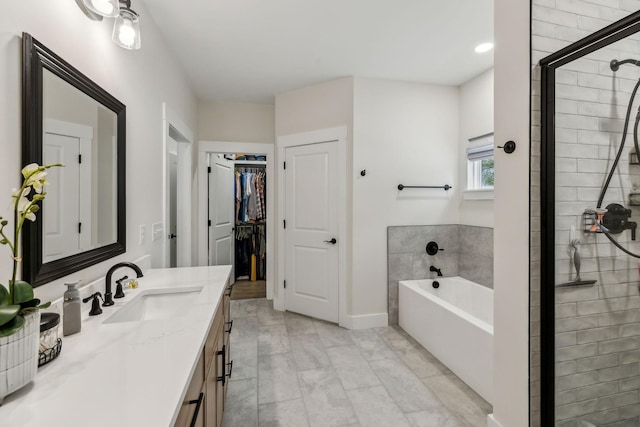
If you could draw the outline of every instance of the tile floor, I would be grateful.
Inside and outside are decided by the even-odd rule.
[[[473,427],[486,425],[486,415],[492,411],[491,406],[452,373],[399,327],[388,327],[365,330],[347,330],[330,323],[287,312],[273,311],[271,302],[264,299],[231,300],[231,311],[234,322],[231,337],[233,372],[227,394],[223,427],[281,426],[286,427],[323,427],[338,426],[383,427]]]

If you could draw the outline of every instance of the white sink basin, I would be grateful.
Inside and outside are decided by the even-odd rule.
[[[174,289],[158,289],[144,290],[133,299],[104,321],[104,323],[116,323],[163,319],[182,316],[189,310],[189,306],[196,301],[202,289],[202,286]]]

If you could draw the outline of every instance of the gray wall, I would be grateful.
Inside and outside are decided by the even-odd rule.
[[[449,225],[399,226],[388,227],[388,302],[389,324],[398,324],[398,281],[403,280],[411,280],[431,278],[436,274],[428,270],[432,265],[440,268],[444,276],[459,276],[491,288],[493,287],[493,228],[453,224]],[[441,250],[438,254],[431,256],[426,253],[426,246],[429,241],[437,242]]]

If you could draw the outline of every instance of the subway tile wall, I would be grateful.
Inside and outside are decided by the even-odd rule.
[[[444,276],[460,276],[491,288],[493,287],[493,229],[489,228],[455,224],[453,225],[394,226],[388,227],[388,302],[389,324],[398,324],[398,281],[403,280],[413,280],[431,278],[436,274],[429,271],[430,265],[440,268]],[[426,244],[431,241],[437,242],[441,250],[435,255],[431,256],[426,253]]]
[[[575,276],[569,245],[572,225],[576,230],[575,237],[581,240],[582,278],[599,280],[594,286],[559,289],[556,293],[556,427],[582,427],[587,421],[597,426],[638,426],[640,413],[639,377],[640,347],[640,297],[638,293],[638,261],[617,251],[603,235],[584,234],[581,214],[585,208],[594,208],[607,171],[616,155],[629,95],[640,73],[636,67],[622,68],[614,76],[609,66],[609,60],[631,57],[640,60],[640,37],[634,36],[566,65],[556,73],[556,283],[571,281]],[[530,367],[531,427],[540,427],[540,163],[540,70],[537,64],[540,59],[640,9],[640,0],[532,0],[532,60],[531,223]],[[603,206],[615,201],[628,207],[630,189],[640,186],[640,166],[629,166],[629,140]],[[640,244],[630,242],[629,232],[617,236],[618,240],[640,252]],[[640,210],[634,209],[633,218],[640,218]]]

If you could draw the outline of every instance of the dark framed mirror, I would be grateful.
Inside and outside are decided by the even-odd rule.
[[[49,169],[47,195],[35,222],[25,222],[23,237],[23,279],[36,287],[126,252],[125,182],[126,106],[30,35],[23,32],[23,143],[22,166],[32,163],[44,164],[61,163],[66,167]]]

